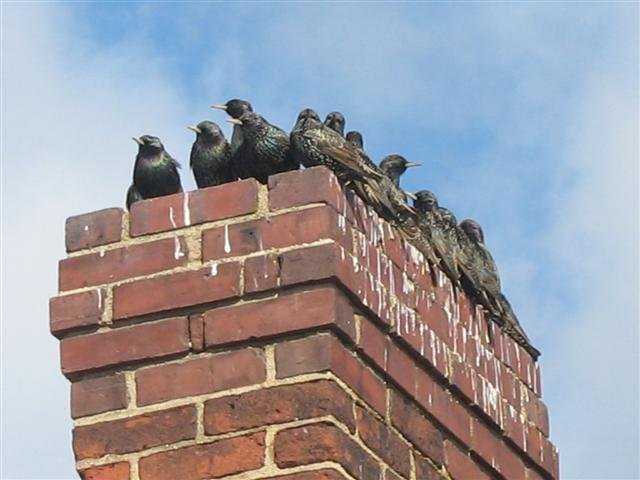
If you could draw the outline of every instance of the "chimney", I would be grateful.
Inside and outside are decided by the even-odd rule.
[[[423,256],[351,193],[343,191],[333,174],[324,166],[272,176],[266,186],[250,180],[135,203],[130,214],[115,208],[69,218],[65,227],[68,256],[59,263],[59,295],[50,300],[50,331],[60,339],[61,372],[71,381],[71,414],[74,420],[73,448],[80,477],[86,480],[282,479],[287,480],[558,479],[558,452],[549,440],[548,412],[541,398],[539,367],[529,353],[496,326],[440,271],[430,272]]]

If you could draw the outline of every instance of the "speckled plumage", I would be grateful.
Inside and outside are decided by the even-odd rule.
[[[133,184],[143,199],[152,198],[177,193],[182,191],[178,169],[180,167],[179,163],[168,154],[158,138],[148,135],[141,136],[143,137],[133,139],[139,144],[139,150],[135,162],[133,176]]]
[[[345,118],[342,113],[334,111],[328,114],[325,119],[324,124],[326,126],[333,130],[341,136],[344,136],[344,130],[346,123]]]
[[[202,121],[196,127],[188,127],[195,131],[197,135],[196,139],[192,147],[190,157],[190,163],[198,188],[204,188],[234,181],[237,178],[232,168],[231,161],[231,148],[219,126],[215,123],[210,121]]]

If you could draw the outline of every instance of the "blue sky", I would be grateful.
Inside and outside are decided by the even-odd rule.
[[[194,134],[184,127],[207,118],[223,123],[224,115],[207,107],[234,97],[246,98],[272,122],[289,130],[301,108],[311,106],[323,114],[338,109],[347,117],[347,129],[361,130],[372,159],[396,152],[425,165],[406,176],[405,189],[429,188],[461,219],[471,216],[481,222],[501,272],[504,288],[542,357],[544,399],[550,407],[552,439],[560,447],[562,478],[638,478],[638,322],[638,4],[633,2],[571,3],[332,3],[328,4],[190,3],[2,3],[2,478],[74,478],[68,405],[68,384],[59,371],[57,340],[48,335],[47,301],[56,291],[56,261],[64,256],[63,224],[66,216],[123,204],[136,150],[130,136],[148,132],[160,136],[171,153],[186,164]],[[184,187],[195,187],[189,170],[183,169]]]

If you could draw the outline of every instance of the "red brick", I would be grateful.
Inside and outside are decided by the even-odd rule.
[[[184,448],[154,454],[140,459],[139,464],[140,480],[201,480],[226,476],[261,468],[264,464],[264,458],[265,440],[263,431],[249,435],[224,439],[212,443],[196,445]]]
[[[266,249],[263,238],[263,230],[264,220],[251,220],[238,223],[227,224],[202,231],[202,255],[203,261],[224,259],[222,258],[242,256]]]
[[[388,364],[387,373],[396,383],[410,395],[415,395],[416,383],[416,364],[409,356],[398,347],[392,343],[390,343],[388,351]]]
[[[560,478],[557,477],[558,465],[558,457],[554,447],[550,441],[544,437],[540,435],[540,457],[537,459],[534,458],[535,462],[543,468],[547,472],[552,475],[556,475],[555,478]]]
[[[80,327],[94,326],[99,324],[104,307],[104,300],[106,297],[106,290],[102,289],[93,290],[51,298],[49,304],[50,328],[52,334],[59,338],[70,330]]]
[[[280,263],[277,254],[267,254],[261,256],[251,257],[247,258],[244,263],[244,292],[251,293],[278,288],[280,284]]]
[[[398,475],[391,470],[392,469],[387,468],[384,472],[383,480],[403,480],[403,478]]]
[[[279,386],[210,400],[205,403],[204,420],[205,434],[214,435],[262,426],[331,415],[355,432],[355,424],[351,397],[334,382],[326,380]]]
[[[408,444],[403,441],[385,424],[374,417],[361,407],[357,407],[357,415],[358,433],[363,442],[368,446],[378,455],[391,467],[408,479],[411,474],[410,449]]]
[[[191,347],[191,350],[195,352],[200,352],[204,350],[204,322],[202,314],[193,314],[189,316],[189,335]]]
[[[337,279],[339,267],[338,266],[340,251],[339,245],[335,243],[330,243],[293,250],[280,254],[281,274],[281,284],[284,286],[313,281],[328,279]]]
[[[471,442],[472,449],[498,472],[506,478],[511,479],[525,479],[525,467],[523,461],[516,453],[480,420],[476,419],[473,425],[473,434]]]
[[[238,387],[260,383],[266,379],[266,370],[264,353],[261,349],[247,348],[197,358],[183,362],[160,365],[138,370],[136,374],[137,394],[137,403],[142,406],[177,398],[200,395]]]
[[[66,251],[70,252],[116,242],[120,241],[122,237],[122,219],[124,212],[121,208],[111,208],[71,217],[66,220],[65,233]]]
[[[158,240],[142,244],[136,244],[102,252],[72,257],[59,261],[59,291],[65,291],[94,285],[98,285],[150,274],[186,265],[188,253],[184,239],[179,237]]]
[[[108,454],[121,454],[140,451],[157,446],[194,438],[196,433],[196,406],[190,405],[171,409],[154,412],[123,419],[75,427],[73,434],[73,442],[75,455],[77,460],[88,458],[99,458]]]
[[[200,189],[187,193],[190,212],[190,221],[192,225],[255,213],[258,208],[258,197],[259,183],[254,179],[247,179],[208,188]]]
[[[397,393],[392,392],[391,401],[391,421],[418,450],[439,465],[443,464],[444,456],[443,438],[441,433],[436,429],[434,425]]]
[[[284,295],[278,298],[210,310],[204,314],[205,330],[205,341],[207,347],[266,337],[281,334],[334,326],[346,332],[351,336],[356,336],[352,310],[347,301],[335,288],[318,288],[298,293]]]
[[[187,209],[188,203],[188,198],[182,193],[172,195],[164,196],[137,202],[132,205],[129,218],[130,226],[130,235],[134,237],[142,235],[167,231],[186,226],[190,222],[185,222],[184,213]]]
[[[466,480],[470,479],[479,480],[490,480],[492,477],[486,473],[472,460],[470,456],[462,451],[452,443],[449,441],[445,441],[445,456],[447,469],[453,478],[453,480]]]
[[[129,480],[130,466],[128,462],[121,462],[83,469],[79,472],[81,480]]]
[[[345,198],[341,187],[334,174],[327,167],[315,167],[309,169],[287,172],[271,176],[268,181],[269,195],[269,209],[275,210],[321,202],[330,205],[341,213],[346,206]]]
[[[451,362],[452,370],[451,381],[452,387],[462,393],[466,398],[467,402],[473,404],[477,396],[477,391],[475,387],[480,384],[475,371],[464,362],[460,361],[458,356],[454,355]]]
[[[371,322],[363,317],[360,323],[360,334],[359,345],[364,354],[376,364],[381,369],[386,370],[388,361],[388,347],[389,339],[384,333]]]
[[[446,477],[440,475],[435,467],[425,458],[419,455],[414,455],[415,463],[416,479],[425,480],[440,480]],[[467,477],[470,479],[477,480],[481,480],[474,477]]]
[[[238,296],[240,292],[240,264],[236,262],[230,262],[194,271],[181,272],[154,278],[141,280],[121,285],[114,288],[114,296],[113,315],[115,320],[201,304],[232,298]]]
[[[332,469],[322,469],[320,470],[307,471],[274,477],[270,476],[261,478],[276,480],[348,480],[342,473]]]
[[[282,468],[326,461],[334,461],[341,464],[352,476],[361,479],[377,479],[380,475],[380,468],[375,460],[368,455],[365,451],[335,425],[324,422],[280,431],[276,435],[274,447],[275,459],[277,465]]]
[[[122,409],[127,407],[127,395],[124,374],[117,373],[112,375],[101,377],[87,379],[72,383],[70,400],[71,406],[71,417],[76,418],[108,411]]]
[[[60,348],[62,370],[65,375],[92,370],[107,366],[142,360],[157,358],[189,351],[188,322],[187,317],[178,317],[170,319],[123,328],[115,329],[110,331],[66,338],[61,341]]]

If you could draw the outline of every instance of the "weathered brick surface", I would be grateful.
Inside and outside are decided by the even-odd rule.
[[[414,456],[416,479],[425,480],[441,480],[446,477],[440,474],[438,470],[425,458],[418,454]],[[476,480],[476,477],[470,476],[468,479]]]
[[[79,471],[81,480],[129,480],[130,470],[130,466],[128,462],[118,462],[120,463],[109,464],[101,466],[93,467]]]
[[[263,350],[252,348],[242,349],[201,357],[184,362],[167,364],[140,369],[136,374],[137,392],[137,405],[147,405],[177,398],[193,396],[249,385],[260,383],[266,379],[266,370]]]
[[[110,331],[66,338],[61,341],[60,348],[62,371],[67,375],[134,361],[158,358],[189,351],[188,320],[185,316],[165,320],[116,329]]]
[[[325,461],[334,461],[340,463],[352,476],[362,479],[377,479],[380,475],[380,466],[366,452],[335,425],[328,423],[319,423],[285,430],[276,433],[274,452],[276,464],[281,467],[289,467]]]
[[[122,236],[122,219],[124,212],[121,208],[111,208],[85,214],[70,217],[66,220],[65,235],[66,251],[70,252],[83,249],[112,243],[120,241]]]
[[[103,252],[71,257],[61,261],[59,265],[59,290],[64,291],[118,281],[123,279],[147,275],[185,265],[187,261],[187,249],[184,240],[180,237],[175,237],[108,250]]]
[[[127,407],[127,397],[125,381],[123,374],[114,374],[108,376],[86,379],[71,384],[71,417],[76,418],[108,411],[122,409]]]
[[[50,330],[55,336],[59,338],[65,333],[75,328],[81,327],[98,325],[103,311],[107,292],[103,289],[97,289],[93,290],[51,298],[49,303],[50,323]]]
[[[255,213],[258,208],[258,197],[259,183],[254,179],[247,179],[212,187],[198,190],[188,193],[188,203],[190,211],[190,221],[192,225]]]
[[[464,480],[469,479],[486,480],[490,480],[491,476],[484,472],[472,459],[468,453],[464,453],[460,449],[450,442],[446,440],[445,445],[445,452],[447,468],[454,480]]]
[[[260,477],[265,479],[282,480],[345,480],[348,478],[336,470],[330,469],[323,469],[319,470],[307,471],[285,475]]]
[[[321,202],[331,205],[338,211],[342,211],[341,207],[346,207],[341,187],[334,174],[328,169],[324,167],[316,167],[302,171],[287,172],[271,176],[268,183],[269,193],[269,206],[271,210],[275,210]]]
[[[321,380],[302,384],[286,385],[210,400],[205,403],[204,424],[206,433],[213,435],[291,421],[332,415],[355,432],[355,422],[351,397],[332,381]]]
[[[196,433],[196,411],[194,406],[185,406],[167,410],[157,411],[129,418],[76,427],[73,433],[73,441],[75,454],[77,459],[98,458],[108,454],[120,454],[139,451],[156,446],[194,438]]]
[[[140,480],[201,480],[231,475],[260,468],[264,463],[264,454],[265,444],[264,433],[259,432],[251,435],[224,439],[211,443],[187,447],[154,454],[141,459],[139,463]]]

